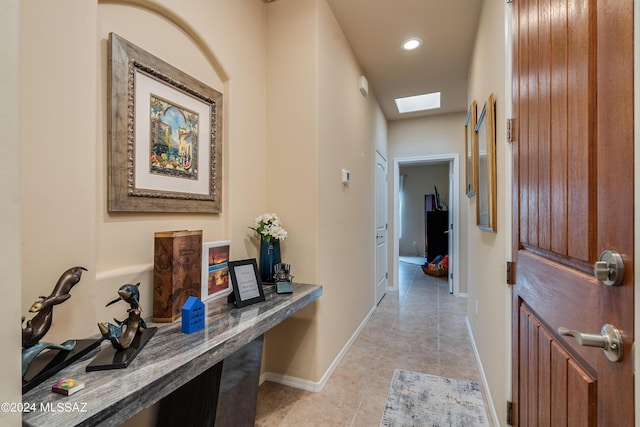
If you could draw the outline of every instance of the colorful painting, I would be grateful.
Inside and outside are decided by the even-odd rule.
[[[218,242],[206,243],[203,246],[203,273],[201,299],[204,300],[211,298],[227,295],[231,289],[228,264],[230,257],[230,241],[222,241]]]
[[[187,109],[151,94],[150,141],[150,149],[149,170],[151,174],[194,180],[198,180],[198,142],[199,120],[198,114]]]

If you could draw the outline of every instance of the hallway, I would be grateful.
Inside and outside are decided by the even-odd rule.
[[[265,382],[259,389],[256,426],[378,426],[383,415],[392,378],[395,368],[458,379],[470,380],[482,384],[465,323],[467,298],[449,295],[446,279],[426,276],[418,265],[399,262],[399,289],[387,293],[321,392],[313,393],[269,382]]]

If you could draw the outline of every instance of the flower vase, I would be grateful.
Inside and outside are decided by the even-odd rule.
[[[260,251],[259,269],[262,283],[265,284],[271,284],[275,283],[274,279],[275,269],[275,265],[281,262],[280,241],[276,240],[269,242],[265,240],[261,240]]]

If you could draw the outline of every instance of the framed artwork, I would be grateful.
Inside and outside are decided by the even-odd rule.
[[[474,100],[468,110],[465,125],[465,138],[466,160],[466,188],[465,192],[468,198],[475,196],[477,185],[477,157],[475,154],[477,150],[475,146],[476,139],[474,137],[477,119],[477,102]]]
[[[111,32],[109,38],[108,83],[108,159],[108,211],[113,212],[182,212],[221,213],[222,147],[222,94]]]
[[[203,243],[202,260],[201,300],[216,299],[220,297],[228,295],[232,290],[229,278],[229,272],[228,263],[230,259],[230,255],[231,241],[218,241],[216,242],[209,242]]]
[[[496,191],[496,148],[495,125],[495,99],[494,94],[491,94],[485,104],[478,118],[475,131],[478,159],[478,181],[476,210],[477,216],[477,225],[482,230],[495,232],[497,223]]]
[[[230,275],[236,307],[240,308],[246,306],[259,302],[265,301],[264,292],[257,265],[256,258],[237,261],[232,261],[228,262]]]

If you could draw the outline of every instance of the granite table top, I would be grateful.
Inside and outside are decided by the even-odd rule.
[[[164,397],[258,337],[322,295],[322,286],[294,283],[292,294],[277,294],[273,286],[264,287],[266,301],[238,309],[227,303],[226,298],[204,302],[206,309],[205,329],[189,334],[182,334],[180,319],[172,323],[159,323],[147,322],[149,327],[158,326],[157,332],[126,369],[86,372],[86,367],[101,350],[111,345],[105,341],[101,346],[23,395],[23,405],[29,405],[33,412],[23,413],[23,426],[76,426],[117,425],[144,409],[154,404]],[[69,397],[51,392],[51,384],[60,379],[69,377],[85,382],[85,388]]]

